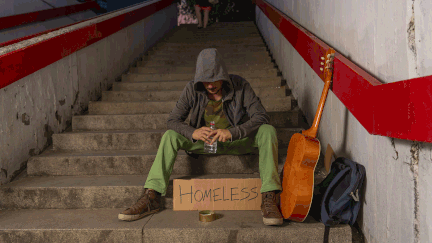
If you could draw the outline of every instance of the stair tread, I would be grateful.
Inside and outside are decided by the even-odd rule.
[[[283,227],[271,227],[265,226],[262,222],[262,216],[260,210],[235,210],[217,211],[217,213],[224,215],[210,224],[202,224],[198,219],[198,215],[197,211],[174,211],[171,209],[165,209],[160,212],[136,221],[126,222],[118,220],[117,216],[124,208],[100,208],[98,209],[37,209],[1,210],[0,230],[29,229],[67,229],[71,230],[88,229],[109,229],[134,230],[162,228],[200,228],[208,230],[212,228],[236,228],[245,230],[252,228],[274,231],[285,231],[289,228],[298,230],[302,228],[315,228],[324,231],[324,225],[310,218],[307,222],[301,223],[285,221]],[[350,226],[341,224],[331,228],[333,229],[350,227]]]
[[[50,157],[84,157],[91,156],[98,157],[121,156],[143,156],[152,155],[152,156],[157,154],[157,150],[117,150],[95,151],[59,151],[50,149],[43,152],[44,153],[32,157],[40,159]],[[279,149],[278,152],[279,155],[286,155],[288,149],[284,148],[285,149]],[[178,150],[178,156],[187,156],[186,152],[183,150]],[[223,155],[226,156],[245,156],[243,155]]]
[[[183,91],[181,90],[167,90],[161,91],[143,90],[109,90],[107,91],[103,91],[101,92],[112,93],[122,93],[126,94],[139,93],[153,93],[158,92],[162,93],[169,92],[181,93]],[[269,86],[271,87],[258,87],[254,88],[254,92],[256,90],[267,90],[280,89],[285,87],[286,86],[274,87]],[[285,97],[289,97],[291,96],[287,96]],[[281,98],[283,97],[278,97]],[[177,98],[176,101],[178,100]]]
[[[55,134],[53,135],[58,135],[77,134],[92,134],[111,133],[149,133],[164,132],[168,130],[166,129],[147,129],[143,130],[111,130],[87,131],[71,131]]]
[[[95,103],[100,104],[112,103],[116,104],[123,103],[150,103],[148,102],[155,103],[175,103],[177,102],[177,98],[176,100],[168,101],[154,101],[150,100],[142,101],[104,101],[90,101],[90,103],[95,104]],[[294,99],[290,96],[285,96],[287,97],[280,97],[264,98],[260,99],[261,101],[270,100],[289,100]],[[172,91],[176,91],[174,90],[169,90]]]
[[[138,82],[142,81],[153,82],[157,82],[160,80],[145,80],[148,79],[153,79],[157,78],[162,80],[164,77],[166,81],[172,80],[181,81],[187,80],[185,81],[191,81],[194,79],[195,75],[194,73],[177,73],[155,74],[148,74],[140,73],[140,70],[135,71],[134,69],[133,71],[128,73],[124,76],[127,80],[129,78],[136,79],[140,79],[142,80],[134,81],[127,81],[130,82]],[[265,79],[270,78],[274,78],[278,77],[276,73],[276,72],[271,73],[271,71],[267,72],[268,73],[260,72],[256,72],[246,73],[246,71],[244,72],[238,72],[241,74],[235,74],[242,77],[246,79],[247,80],[253,78],[261,78]]]
[[[52,147],[40,155],[32,157],[29,161],[27,167],[27,174],[30,176],[48,176],[52,175],[61,176],[84,175],[144,175],[149,172],[157,153],[157,149],[141,150],[116,150],[84,151],[80,150],[74,151],[66,151],[52,150]],[[196,159],[191,157],[183,150],[179,150],[173,167],[172,174],[188,175],[197,174],[211,174],[228,173],[233,174],[237,173],[248,174],[258,172],[259,157],[257,150],[254,154],[230,155],[223,154],[215,156],[200,155]],[[283,146],[278,151],[278,166],[280,171],[286,159],[287,153],[287,146]]]
[[[120,83],[156,83],[165,82],[180,83],[187,82],[185,83],[192,81],[192,79],[180,80],[173,80],[167,79],[163,80],[164,79],[156,81],[149,80],[131,81],[127,80],[119,82]],[[278,76],[269,77],[263,76],[262,77],[258,76],[256,77],[248,77],[247,76],[246,81],[250,80],[263,79],[269,80],[268,79],[280,80],[282,78]],[[144,76],[148,74],[146,74],[133,74],[133,76]],[[129,75],[132,73],[129,73],[125,75]]]
[[[55,134],[53,135],[58,135],[77,134],[93,134],[112,133],[152,133],[165,132],[168,130],[166,129],[147,129],[143,130],[108,130],[88,131],[71,131]],[[276,130],[285,131],[298,131],[302,129],[300,128],[276,128]]]
[[[82,118],[93,118],[108,117],[117,116],[130,117],[130,116],[134,117],[151,116],[168,116],[169,114],[150,113],[145,113],[147,114],[114,114],[116,115],[108,114],[92,114],[78,115],[74,115],[74,119],[75,117]],[[298,112],[298,107],[296,107],[289,111],[267,111],[267,114],[272,113],[287,113]],[[121,92],[119,91],[114,91],[117,92]],[[145,91],[143,92],[147,92],[149,91]]]
[[[283,225],[276,227],[264,226],[260,210],[216,211],[217,219],[209,223],[203,223],[199,221],[197,211],[174,211],[170,209],[164,209],[157,213],[147,216],[142,219],[129,222],[121,221],[116,216],[126,208],[101,208],[99,209],[35,209],[1,210],[0,227],[0,238],[7,237],[14,239],[19,239],[23,242],[30,242],[37,239],[41,242],[63,242],[67,239],[76,242],[99,242],[102,236],[104,241],[115,242],[142,242],[201,242],[205,241],[218,242],[228,242],[234,232],[237,240],[244,242],[285,242],[288,238],[290,242],[322,242],[324,225],[309,216],[304,222],[300,223],[284,220]],[[330,238],[331,242],[351,242],[352,235],[350,226],[346,224],[341,224],[332,227]],[[27,232],[21,235],[23,231]]]
[[[0,231],[5,230],[30,230],[41,229],[54,230],[61,229],[74,230],[87,229],[96,230],[100,229],[133,230],[138,230],[140,234],[142,229],[151,218],[152,217],[147,217],[141,220],[126,223],[117,219],[117,215],[120,211],[116,208],[102,208],[100,209],[22,209],[4,210],[0,211],[2,216],[0,219]]]
[[[3,185],[3,190],[10,188],[68,188],[75,187],[73,188],[103,187],[129,187],[144,186],[148,174],[144,175],[91,175],[57,176],[28,176],[5,185]],[[180,175],[172,174],[170,177],[170,181],[177,179],[204,179],[227,178],[259,178],[259,174],[214,174],[192,175]]]

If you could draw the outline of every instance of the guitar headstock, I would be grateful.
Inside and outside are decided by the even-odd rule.
[[[324,77],[325,81],[328,80],[330,80],[331,82],[333,71],[333,67],[335,52],[335,50],[331,48],[329,48],[326,52],[325,57],[321,57],[321,66],[324,66],[324,68],[322,67],[319,69],[324,72]]]
[[[325,65],[324,69],[322,66],[320,69],[321,72],[324,72],[324,86],[322,95],[319,102],[317,111],[311,128],[302,132],[302,134],[311,137],[316,138],[317,131],[318,127],[318,125],[320,121],[324,106],[327,95],[328,92],[332,83],[334,56],[335,58],[335,50],[331,48],[329,48],[326,52],[325,57],[321,57],[321,66]]]

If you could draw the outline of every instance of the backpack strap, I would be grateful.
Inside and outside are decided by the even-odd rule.
[[[325,226],[324,236],[324,240],[323,243],[328,243],[329,241],[329,236],[330,226]]]

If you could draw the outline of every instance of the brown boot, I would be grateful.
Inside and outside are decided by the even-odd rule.
[[[262,193],[262,200],[261,209],[263,217],[263,221],[265,225],[279,225],[283,224],[283,219],[281,214],[277,206],[276,198],[276,194],[275,191],[269,191],[271,192],[266,192]]]
[[[118,219],[127,221],[131,221],[143,218],[144,216],[158,212],[160,209],[161,199],[161,195],[157,192],[151,189],[145,189],[144,195],[133,205],[118,215]]]

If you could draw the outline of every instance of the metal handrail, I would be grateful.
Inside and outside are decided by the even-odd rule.
[[[0,18],[0,30],[36,22],[44,21],[55,18],[76,13],[84,11],[91,9],[100,9],[100,7],[96,1],[88,1],[88,2],[72,5],[56,8],[43,10],[32,12],[15,15],[8,16]]]

